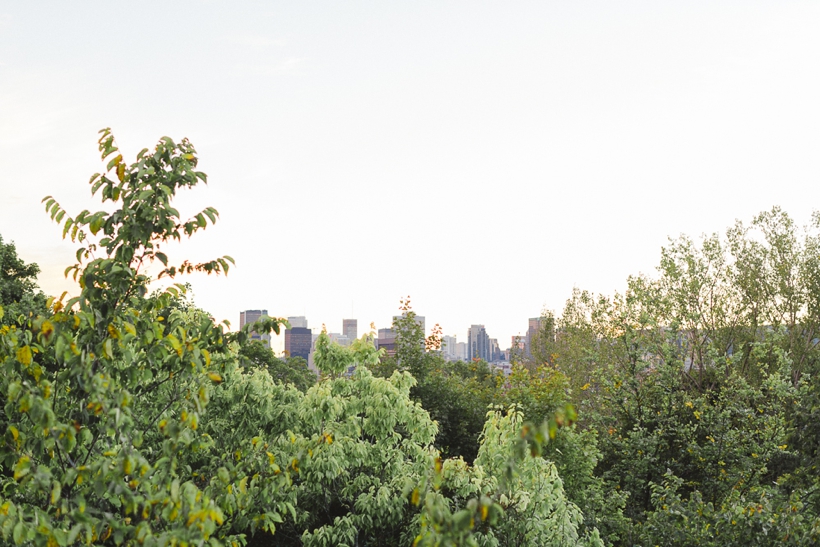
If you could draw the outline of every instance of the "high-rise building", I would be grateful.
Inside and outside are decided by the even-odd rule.
[[[267,310],[247,310],[240,312],[240,323],[239,328],[242,329],[247,324],[251,324],[267,316],[268,314]],[[260,341],[270,346],[271,342],[271,338],[269,334],[260,334],[253,331],[251,333],[251,339]]]
[[[394,356],[396,352],[396,336],[395,331],[391,328],[378,329],[378,337],[376,341],[376,347],[379,349],[385,349],[388,356]]]
[[[457,360],[466,361],[468,360],[468,351],[467,346],[469,345],[465,342],[458,342],[456,345],[456,350]]]
[[[541,328],[542,319],[540,317],[536,318],[530,318],[528,321],[528,328],[525,340],[525,355],[528,359],[533,357],[532,349],[534,343]]]
[[[490,337],[488,347],[488,362],[494,362],[501,361],[503,358],[497,339]]]
[[[459,360],[457,339],[455,336],[444,335],[442,338],[442,343],[441,352],[446,360],[451,361]]]
[[[342,332],[351,342],[358,338],[357,319],[343,319],[343,325]]]
[[[484,325],[472,325],[468,330],[468,359],[473,359],[478,358],[486,361],[490,361],[490,339],[486,332]]]
[[[307,318],[303,316],[292,316],[287,318],[287,319],[290,324],[291,328],[308,328]]]
[[[309,359],[313,345],[312,330],[304,327],[293,327],[285,331],[285,352],[287,356],[304,358],[307,362]]]

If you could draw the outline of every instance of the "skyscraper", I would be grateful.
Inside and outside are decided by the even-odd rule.
[[[528,322],[528,328],[525,340],[525,355],[528,359],[533,357],[533,344],[536,340],[536,337],[541,328],[541,323],[542,319],[540,317],[536,318],[530,318]]]
[[[484,325],[472,325],[468,330],[468,353],[467,358],[470,359],[478,358],[487,361],[491,360],[490,349],[490,340],[485,330]]]
[[[457,352],[458,348],[457,338],[455,336],[444,335],[442,338],[442,344],[441,351],[443,356],[449,361],[454,361],[459,359],[459,356]]]
[[[251,324],[268,315],[267,310],[247,310],[240,312],[240,330],[247,324]],[[271,338],[269,334],[259,334],[252,331],[251,334],[251,339],[261,341],[269,347],[271,343]]]
[[[395,331],[391,328],[378,329],[378,337],[376,341],[376,347],[379,349],[385,349],[388,356],[394,356],[396,352],[396,336]]]
[[[291,316],[287,318],[287,319],[290,324],[291,328],[297,328],[295,327],[304,328],[308,328],[307,318],[303,316]]]
[[[357,319],[343,319],[343,325],[342,334],[348,337],[349,340],[352,341],[358,338]]]
[[[294,357],[301,357],[308,361],[313,344],[312,333],[311,329],[303,327],[293,327],[285,331],[285,351],[287,356]]]

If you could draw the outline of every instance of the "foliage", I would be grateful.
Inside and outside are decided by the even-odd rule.
[[[617,544],[737,544],[759,531],[792,529],[789,537],[808,542],[817,521],[815,455],[818,439],[813,424],[812,394],[816,392],[818,312],[818,216],[802,236],[787,214],[776,208],[757,216],[748,226],[738,222],[722,237],[713,234],[698,244],[684,236],[664,247],[657,277],[641,276],[629,278],[626,293],[606,297],[575,290],[545,347],[557,368],[569,377],[573,402],[580,406],[585,425],[596,431],[601,457],[595,472],[605,494],[623,496],[623,518],[614,513],[596,522],[605,537]],[[718,521],[747,507],[755,500],[778,515],[783,507],[789,507],[789,517],[758,529],[752,519],[731,518],[731,532]],[[752,544],[778,544],[785,536],[763,534]],[[587,506],[587,518],[596,512]]]
[[[46,299],[42,292],[37,290],[35,280],[40,270],[37,264],[27,264],[18,257],[14,242],[6,244],[0,235],[0,304],[4,309],[4,316],[0,318],[0,325],[9,325],[21,316],[27,316],[31,313],[44,313]]]
[[[292,384],[298,389],[303,392],[316,382],[316,374],[309,369],[306,361],[300,357],[287,357],[283,359],[277,358],[269,346],[258,340],[252,340],[238,351],[240,357],[246,359],[250,366],[267,370],[272,377],[279,382]]]
[[[481,448],[473,466],[469,466],[460,458],[447,460],[438,465],[430,482],[431,488],[423,495],[424,507],[421,517],[421,533],[417,541],[419,545],[479,545],[483,546],[552,545],[603,545],[596,529],[582,535],[578,532],[583,518],[577,506],[567,499],[554,465],[539,456],[541,450],[561,425],[572,421],[572,410],[557,415],[540,426],[523,422],[523,414],[513,406],[505,414],[498,408],[490,412],[483,432]]]
[[[171,277],[192,271],[227,272],[229,256],[199,265],[186,262],[170,267],[161,246],[202,229],[217,216],[211,207],[185,222],[170,202],[177,191],[205,180],[205,175],[196,170],[197,160],[193,146],[185,140],[178,144],[166,137],[152,151],[141,150],[135,163],[126,166],[107,129],[98,142],[109,173],[91,177],[92,190],[113,206],[113,212],[82,212],[70,218],[53,198],[43,200],[54,221],[63,224],[63,234],[84,245],[77,252],[78,263],[66,270],[79,282],[80,294],[69,300],[49,299],[46,312],[0,332],[0,393],[3,399],[2,492],[0,527],[4,540],[16,544],[49,545],[137,542],[146,545],[221,543],[236,543],[240,538],[225,522],[247,520],[247,513],[234,511],[225,489],[253,490],[264,502],[289,480],[290,471],[277,468],[257,446],[245,445],[248,455],[241,464],[216,468],[212,474],[195,476],[183,462],[191,455],[210,447],[211,439],[197,431],[213,384],[221,381],[227,337],[211,318],[170,306],[182,286],[171,287],[157,298],[145,298],[151,278],[144,270],[155,260],[165,267],[158,275]],[[253,511],[259,518],[258,527],[272,529],[282,508],[265,505]]]

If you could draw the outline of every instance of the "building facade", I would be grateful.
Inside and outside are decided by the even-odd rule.
[[[308,361],[313,347],[312,330],[304,327],[293,327],[285,331],[285,352],[286,356],[295,357],[301,357]]]
[[[308,328],[307,318],[303,316],[289,316],[287,319],[290,324],[291,328]]]
[[[357,319],[343,319],[342,334],[346,336],[350,341],[354,340],[358,338]]]
[[[396,352],[396,336],[395,331],[391,328],[378,329],[378,336],[376,340],[376,345],[377,349],[385,349],[388,356],[395,356]]]
[[[475,359],[481,359],[486,361],[490,361],[490,339],[486,332],[484,325],[472,325],[468,330],[468,337],[467,346],[468,354],[467,358],[470,360]]]

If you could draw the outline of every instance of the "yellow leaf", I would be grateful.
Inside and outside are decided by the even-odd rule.
[[[30,347],[26,345],[22,347],[17,350],[16,355],[18,361],[25,366],[30,365],[32,360],[32,353]]]
[[[222,379],[221,375],[215,372],[210,372],[209,371],[208,376],[213,382],[217,383],[221,383]]]

